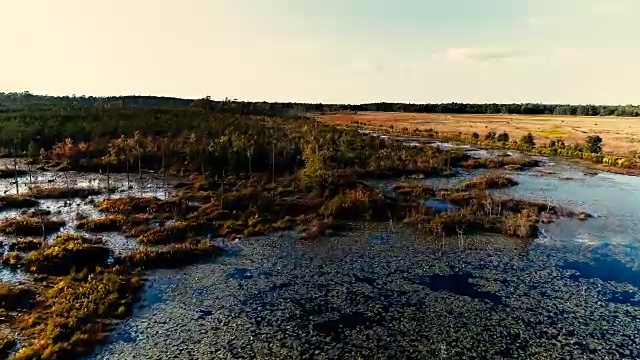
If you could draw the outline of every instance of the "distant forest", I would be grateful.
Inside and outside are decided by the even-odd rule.
[[[640,105],[581,105],[528,103],[518,104],[477,104],[455,103],[421,104],[387,103],[353,104],[326,104],[251,102],[228,100],[212,100],[208,98],[195,100],[168,97],[144,96],[95,97],[79,96],[51,96],[35,95],[28,92],[16,93],[0,93],[0,112],[33,111],[64,107],[70,110],[86,108],[183,108],[195,106],[203,107],[217,112],[241,114],[284,116],[291,115],[301,115],[307,113],[322,113],[342,111],[359,112],[364,111],[401,112],[434,113],[478,114],[578,115],[587,116],[621,116],[636,117],[640,116]]]

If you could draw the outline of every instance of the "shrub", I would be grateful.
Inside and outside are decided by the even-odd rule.
[[[496,141],[504,144],[509,142],[509,135],[507,132],[503,132],[499,134],[495,137],[495,139]]]
[[[484,140],[487,141],[493,141],[495,140],[497,135],[495,131],[490,131],[484,136]]]
[[[594,154],[598,154],[602,153],[602,143],[603,141],[601,137],[597,135],[591,135],[586,138],[585,148],[586,152],[592,153]]]
[[[523,238],[531,238],[537,233],[537,212],[532,209],[526,209],[521,212],[516,214],[510,213],[506,215],[505,220],[504,232],[506,235],[517,236]]]
[[[326,217],[347,220],[366,219],[370,213],[369,196],[362,190],[356,190],[354,191],[346,191],[343,193],[336,196],[320,209],[320,213]]]
[[[519,142],[522,148],[526,150],[530,150],[534,148],[536,144],[535,143],[533,135],[531,133],[527,133],[527,134],[522,136]]]

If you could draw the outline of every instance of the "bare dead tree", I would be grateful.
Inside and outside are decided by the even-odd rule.
[[[553,198],[551,197],[547,197],[547,213],[550,213],[551,208],[554,207],[555,207],[555,202]]]
[[[460,227],[459,225],[456,225],[456,230],[458,234],[460,248],[462,248],[464,245],[464,233],[466,226],[466,224],[464,224]]]
[[[168,198],[167,187],[167,168],[166,170],[167,165],[166,160],[166,139],[163,139],[162,144],[162,159],[163,179],[163,187],[164,191],[165,199]]]
[[[18,157],[17,150],[17,141],[14,137],[13,152],[14,168],[15,176],[16,196],[19,196],[19,185],[18,178],[17,159],[17,155]]]
[[[223,168],[221,180],[221,184],[220,189],[221,189],[220,202],[220,208],[222,211],[223,207],[224,187],[225,171],[225,169]]]

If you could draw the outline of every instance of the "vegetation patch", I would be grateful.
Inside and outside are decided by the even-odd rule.
[[[43,244],[42,240],[27,239],[22,239],[13,242],[9,244],[9,251],[16,252],[28,252],[38,250]]]
[[[5,254],[4,254],[2,258],[2,264],[7,265],[5,266],[15,267],[19,266],[22,262],[23,260],[23,256],[21,253],[17,252],[10,252]]]
[[[151,213],[153,208],[161,201],[157,198],[153,197],[126,197],[124,198],[115,198],[105,199],[99,202],[97,206],[100,210],[111,213],[127,216],[138,214],[142,214]]]
[[[470,158],[462,162],[461,165],[468,169],[477,169],[484,168],[493,169],[506,168],[519,169],[536,167],[540,165],[539,161],[518,156],[508,156],[510,157],[486,158]]]
[[[83,220],[77,223],[76,228],[80,230],[84,230],[90,232],[112,232],[121,230],[124,222],[124,217],[120,215],[114,215],[101,218]]]
[[[47,245],[36,251],[31,253],[24,258],[25,269],[30,272],[38,274],[55,275],[64,275],[69,274],[72,270],[93,269],[106,263],[107,260],[110,255],[110,250],[103,246],[98,245],[97,241],[89,239],[77,235],[66,233],[62,233],[51,244]]]
[[[473,190],[471,189],[480,190],[495,189],[511,187],[515,186],[519,183],[517,181],[510,177],[498,174],[489,174],[476,177],[459,185],[459,190]]]
[[[0,334],[0,357],[4,358],[8,358],[8,356],[13,349],[17,346],[17,343],[12,337],[5,334]]]
[[[129,217],[130,216],[148,214],[172,214],[176,216],[184,216],[197,210],[197,208],[189,205],[187,201],[183,199],[161,200],[155,197],[126,197],[122,198],[116,198],[104,199],[97,204],[98,209],[109,213],[121,215]]]
[[[83,199],[90,196],[101,195],[104,191],[99,189],[81,188],[53,187],[33,186],[29,189],[29,196],[35,199],[66,199],[79,198]]]
[[[185,240],[190,231],[190,224],[183,221],[178,221],[168,226],[154,228],[141,235],[138,239],[141,243],[159,245],[167,244],[179,242]]]
[[[36,199],[57,199],[80,198],[85,198],[92,196],[101,195],[104,191],[99,189],[85,188],[78,188],[56,187],[44,187],[36,186],[31,187],[28,194],[32,197]]]
[[[0,309],[8,311],[24,310],[29,308],[34,300],[35,294],[33,290],[25,286],[5,283],[0,283]]]
[[[135,300],[142,286],[142,280],[139,275],[130,273],[122,268],[103,269],[99,268],[94,272],[74,274],[55,280],[51,288],[43,293],[38,300],[39,305],[30,313],[22,318],[19,325],[19,330],[26,343],[14,356],[14,360],[39,359],[73,359],[90,352],[96,342],[102,340],[110,329],[110,319],[122,319],[130,314]]]
[[[16,218],[10,218],[0,221],[0,233],[5,235],[26,236],[44,236],[55,232],[61,229],[65,224],[65,222],[61,220],[55,220],[44,218],[43,219],[31,217],[20,217]]]
[[[140,249],[116,258],[115,263],[131,268],[147,269],[164,268],[173,268],[193,264],[222,254],[223,250],[209,241],[192,240],[184,243],[176,244],[170,247],[161,249]]]
[[[22,196],[17,196],[11,195],[9,196],[0,196],[0,211],[11,209],[21,209],[34,207],[38,205],[38,201],[30,197]]]
[[[394,184],[391,190],[399,197],[406,200],[413,200],[423,198],[431,197],[435,196],[435,191],[430,185],[422,183],[397,183],[399,184]]]
[[[27,175],[28,173],[27,171],[19,169],[5,168],[0,168],[0,179],[4,179],[13,178],[17,176],[19,177]]]

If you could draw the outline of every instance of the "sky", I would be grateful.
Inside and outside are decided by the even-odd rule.
[[[63,95],[153,95],[223,99],[338,103],[393,102],[533,102],[587,104],[640,104],[640,21],[636,21],[640,8],[639,0],[230,0],[3,0],[0,6],[0,91],[28,91],[38,94]]]

